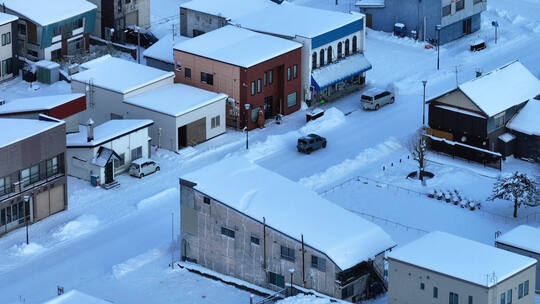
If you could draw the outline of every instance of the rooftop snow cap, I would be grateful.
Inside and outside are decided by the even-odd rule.
[[[94,138],[94,121],[90,118],[87,122],[87,129],[88,127],[87,136],[87,142],[91,142]]]

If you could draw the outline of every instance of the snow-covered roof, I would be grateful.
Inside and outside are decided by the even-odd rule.
[[[180,7],[201,12],[212,15],[224,17],[226,19],[234,19],[247,14],[250,14],[256,11],[279,5],[269,0],[229,0],[225,1],[207,0],[193,0],[180,5]]]
[[[518,248],[535,253],[540,254],[540,228],[537,228],[526,225],[521,225],[517,227],[502,235],[496,239],[496,242]]]
[[[3,25],[7,23],[12,22],[18,19],[18,17],[10,14],[0,12],[0,25]]]
[[[496,273],[498,283],[535,264],[537,260],[523,256],[491,246],[443,232],[437,231],[428,234],[402,247],[396,249],[388,254],[389,258],[411,264],[426,269],[479,285],[489,287],[494,286],[496,283],[486,280],[486,275]]]
[[[313,38],[341,27],[363,18],[364,14],[355,14],[333,11],[298,5],[286,1],[279,5],[271,6],[262,10],[256,11],[231,20],[232,23],[237,24],[243,27],[262,32],[270,33],[290,37],[300,36],[308,38]],[[228,5],[228,1],[218,1],[224,6]]]
[[[46,60],[41,60],[36,63],[37,68],[38,67],[44,68],[46,69],[50,69],[59,68],[60,66],[58,63]]]
[[[508,128],[525,134],[532,135],[540,136],[540,101],[535,99],[530,99],[527,103],[508,123],[507,126]]]
[[[185,175],[182,179],[195,183],[195,189],[210,196],[231,207],[261,222],[266,218],[266,224],[288,235],[293,238],[300,239],[302,233],[306,243],[323,252],[343,270],[371,258],[395,245],[391,237],[378,226],[343,208],[322,198],[308,188],[261,167],[241,157],[228,157],[221,161]],[[220,181],[216,183],[216,176],[220,176]]]
[[[146,92],[124,100],[124,102],[133,105],[172,116],[177,117],[181,115],[192,111],[196,109],[212,103],[227,98],[226,94],[212,92],[183,84],[172,84],[167,86]]]
[[[111,302],[106,301],[89,295],[81,292],[77,290],[72,290],[64,294],[54,298],[44,303],[45,304],[110,304]]]
[[[174,48],[181,51],[201,56],[242,67],[250,67],[291,51],[302,47],[301,44],[293,41],[255,32],[239,27],[229,25],[199,36],[189,40],[177,43]]]
[[[459,85],[459,89],[489,117],[493,116],[511,107],[522,103],[540,94],[540,80],[536,78],[533,74],[518,61],[513,62],[475,79]]]
[[[435,107],[440,108],[451,111],[477,117],[484,119],[485,119],[485,117],[477,113],[470,111],[454,107],[450,106],[442,105],[435,105]]]
[[[49,110],[66,103],[72,101],[76,99],[84,96],[85,95],[76,93],[74,94],[67,94],[59,95],[43,96],[27,98],[16,99],[9,101],[7,101],[4,105],[0,105],[0,114],[16,113]]]
[[[355,4],[356,6],[364,8],[375,7],[384,7],[385,5],[385,0],[357,0]]]
[[[329,86],[371,69],[372,66],[362,53],[358,53],[337,61],[339,62],[332,63],[312,71],[312,76],[318,87],[318,89],[323,89]]]
[[[33,21],[38,24],[43,26],[47,25],[68,19],[95,9],[97,8],[97,6],[85,0],[49,0],[45,1],[41,0],[1,0],[0,2],[4,4],[7,8]]]
[[[0,118],[0,130],[3,130],[2,134],[0,137],[0,147],[4,147],[17,142],[36,135],[46,131],[59,125],[65,122],[58,122],[33,119]]]
[[[516,137],[516,136],[510,133],[504,133],[497,137],[500,139],[504,142],[507,143],[515,139]]]
[[[174,46],[175,44],[186,40],[191,39],[190,37],[175,35],[174,40],[172,34],[168,34],[159,40],[143,52],[143,56],[159,60],[168,63],[174,63],[173,55],[174,53]]]
[[[81,125],[79,133],[66,134],[66,144],[68,147],[95,147],[119,137],[133,132],[139,129],[153,125],[153,120],[140,120],[122,119],[120,120],[111,120],[94,127],[94,139],[88,143],[87,138],[87,126]]]
[[[164,79],[174,77],[174,73],[165,71],[119,58],[111,57],[109,54],[81,65],[84,71],[72,75],[72,80],[85,83],[92,80],[94,86],[99,87],[124,94]]]

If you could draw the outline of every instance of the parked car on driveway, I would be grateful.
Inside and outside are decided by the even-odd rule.
[[[133,176],[141,178],[146,175],[153,173],[160,170],[159,164],[155,161],[151,159],[144,158],[140,158],[135,160],[131,163],[129,170],[129,174]]]
[[[326,138],[320,136],[315,134],[309,134],[309,135],[299,138],[297,142],[297,150],[300,152],[304,153],[309,154],[315,150],[322,148],[326,148],[327,142]]]
[[[377,110],[381,107],[385,105],[390,103],[394,103],[395,99],[394,94],[390,92],[377,89],[371,89],[363,93],[361,97],[361,105],[363,109]]]

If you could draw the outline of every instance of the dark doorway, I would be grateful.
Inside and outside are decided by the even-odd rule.
[[[108,162],[105,167],[105,182],[106,184],[110,183],[114,180],[113,177],[113,164],[112,160]]]
[[[273,96],[268,96],[264,98],[264,109],[265,119],[267,119],[273,116],[274,115],[273,108]]]
[[[180,149],[187,146],[187,130],[186,125],[183,126],[178,128],[178,149]]]
[[[366,25],[368,28],[372,28],[372,14],[366,14]]]
[[[468,18],[463,21],[463,32],[466,36],[467,35],[471,33],[472,33],[472,18]]]

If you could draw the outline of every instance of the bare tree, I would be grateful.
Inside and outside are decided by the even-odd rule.
[[[424,129],[418,129],[408,140],[407,145],[408,150],[412,154],[413,158],[418,164],[419,169],[418,174],[420,180],[423,181],[424,172],[425,168],[425,159],[427,152],[427,144],[426,140],[424,136]]]
[[[515,171],[512,175],[505,177],[499,177],[495,183],[493,189],[492,194],[487,200],[502,199],[512,201],[514,204],[514,208],[513,217],[516,218],[518,208],[523,204],[531,206],[535,206],[537,202],[537,195],[538,191],[533,181],[526,174]]]

